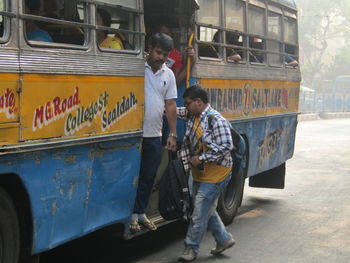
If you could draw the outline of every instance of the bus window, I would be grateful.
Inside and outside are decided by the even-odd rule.
[[[220,0],[199,0],[199,4],[201,7],[197,13],[198,17],[197,21],[201,24],[197,28],[197,39],[201,42],[198,45],[198,55],[201,57],[219,58],[221,53],[219,45],[214,44],[221,42],[221,38],[219,35],[219,31],[217,27],[220,27],[221,23],[220,22]],[[204,42],[210,42],[208,43],[202,43]]]
[[[245,32],[245,3],[240,0],[236,0],[232,1],[225,1],[226,23],[226,28],[241,32]],[[239,61],[231,58],[236,54],[240,55],[240,60],[246,60],[245,50],[238,47],[237,46],[244,46],[244,35],[237,32],[226,32],[226,44],[235,46],[237,47],[231,47],[226,49],[226,55],[229,61]]]
[[[25,26],[25,38],[32,44],[56,43],[78,45],[82,46],[86,43],[87,27],[85,13],[87,4],[82,1],[64,1],[61,6],[58,1],[54,0],[43,1],[37,0],[24,0],[25,8],[24,12]]]
[[[284,41],[293,44],[297,45],[297,27],[296,20],[292,18],[286,17],[285,16],[284,23]]]
[[[244,22],[245,4],[243,1],[239,0],[235,0],[231,1],[225,1],[226,22],[226,27],[230,29],[237,30],[243,32],[245,31]]]
[[[264,36],[265,32],[265,9],[251,5],[249,5],[248,14],[248,30],[249,34],[254,35],[249,37],[249,48],[251,49],[249,53],[249,58],[250,62],[259,63],[264,63],[265,59],[265,52],[263,51],[265,48],[265,40],[259,36]]]
[[[220,1],[218,0],[199,0],[200,10],[199,8],[198,15],[198,22],[201,23],[212,25],[220,26]]]
[[[267,48],[268,50],[269,51],[281,53],[282,49],[281,47],[282,33],[282,16],[279,14],[272,12],[268,12],[268,35],[269,39]],[[281,56],[282,55],[269,53],[268,56],[270,65],[281,66],[283,61]]]
[[[2,15],[0,15],[0,39],[3,38],[4,32],[4,16]],[[4,4],[3,0],[1,0],[0,3],[0,11],[4,11]]]
[[[219,31],[220,30],[211,28],[199,26],[198,29],[198,40],[200,41],[211,42],[215,42],[219,43],[221,41],[219,35]],[[198,46],[198,53],[200,57],[204,57],[219,58],[220,56],[219,47],[214,44],[206,43],[199,43]]]
[[[244,35],[237,32],[226,32],[226,44],[230,45],[234,45],[234,47],[232,47],[226,48],[226,52],[227,60],[228,62],[232,62],[245,61],[246,59],[246,53],[244,49],[243,48],[239,48],[239,46],[244,46]],[[235,55],[239,54],[239,59],[235,59]]]
[[[127,50],[134,50],[138,47],[139,39],[139,34],[137,34],[137,13],[133,12],[128,9],[123,9],[120,5],[116,6],[109,6],[97,5],[96,12],[96,22],[97,28],[96,32],[97,42],[98,46],[104,51]],[[135,9],[136,7],[136,1],[132,1],[126,6],[132,6],[132,3],[135,3]],[[120,4],[125,4],[123,3],[127,1],[123,1],[122,0]]]
[[[285,51],[284,62],[287,67],[297,67],[298,65],[297,59],[298,55],[298,50],[297,46],[288,44],[285,44]]]
[[[5,13],[0,15],[0,42],[3,43],[8,41],[9,40],[10,32],[10,17],[15,17],[15,14],[9,10],[10,8],[10,6],[7,0],[0,0],[0,11]]]

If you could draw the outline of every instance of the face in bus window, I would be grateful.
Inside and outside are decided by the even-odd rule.
[[[60,18],[59,11],[58,9],[56,0],[47,0],[43,2],[44,4],[44,16],[58,19]]]
[[[109,27],[111,23],[111,18],[108,12],[103,9],[97,9],[96,16],[96,24],[99,26],[104,26]],[[97,40],[99,44],[101,44],[107,36],[107,32],[106,32],[103,30],[97,30]]]

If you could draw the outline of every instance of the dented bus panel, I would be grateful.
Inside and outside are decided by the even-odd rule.
[[[122,139],[115,139],[111,141],[37,151],[2,156],[0,168],[0,174],[12,173],[19,175],[28,192],[33,220],[33,252],[37,253],[46,250],[112,223],[127,223],[133,207],[137,186],[140,159],[140,137],[129,137]]]

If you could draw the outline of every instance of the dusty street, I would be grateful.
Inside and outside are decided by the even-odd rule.
[[[229,228],[238,243],[219,258],[210,256],[209,251],[214,244],[212,237],[208,233],[203,242],[199,256],[196,262],[245,263],[283,263],[290,262],[317,263],[329,262],[346,263],[350,262],[350,119],[346,119],[299,122],[294,158],[287,163],[286,190],[255,189],[246,187],[242,206],[233,224]],[[93,235],[70,243],[44,254],[41,262],[46,263],[60,262],[109,263],[152,263],[175,262],[182,249],[182,240],[185,234],[185,227],[181,222],[163,227],[159,231],[128,241],[124,241],[119,238]]]

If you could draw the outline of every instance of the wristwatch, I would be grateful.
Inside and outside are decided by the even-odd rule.
[[[169,137],[175,137],[176,138],[177,137],[176,134],[171,132],[170,134],[169,132]]]

